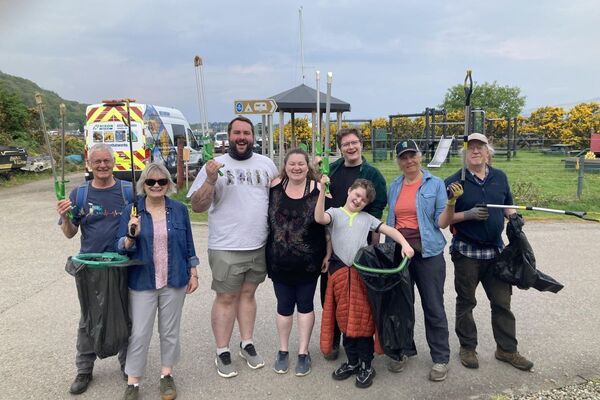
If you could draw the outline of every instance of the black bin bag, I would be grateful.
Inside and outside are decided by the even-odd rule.
[[[126,257],[113,253],[100,253],[98,254],[82,254],[68,259],[65,267],[66,271],[75,277],[82,316],[86,331],[92,340],[95,354],[102,359],[116,354],[127,345],[131,329],[131,321],[129,315],[127,269],[128,265],[136,265],[140,262],[130,261]]]
[[[412,356],[417,354],[413,338],[415,321],[414,308],[414,296],[407,259],[403,261],[401,253],[401,247],[395,243],[385,243],[365,247],[359,250],[355,258],[354,265],[367,288],[369,301],[377,329],[381,345],[385,354],[398,361],[402,355]]]
[[[526,289],[533,288],[539,291],[549,291],[555,293],[561,290],[564,286],[553,278],[542,272],[537,269],[535,256],[532,248],[522,228],[525,223],[523,217],[515,213],[510,216],[507,224],[506,231],[509,243],[498,256],[494,273],[502,280],[521,289]]]

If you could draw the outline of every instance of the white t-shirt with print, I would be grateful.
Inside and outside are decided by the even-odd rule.
[[[215,161],[225,165],[221,169],[223,176],[219,175],[216,183],[213,201],[208,211],[209,234],[208,241],[208,248],[214,250],[253,250],[262,247],[266,242],[268,231],[268,223],[267,219],[270,181],[279,174],[271,158],[258,154],[254,154],[248,160],[236,160],[226,154],[215,157]],[[203,167],[196,178],[187,195],[189,197],[200,188],[206,179],[205,167]]]

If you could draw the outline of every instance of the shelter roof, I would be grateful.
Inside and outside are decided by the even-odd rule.
[[[298,86],[278,94],[268,97],[276,101],[278,106],[277,111],[300,113],[307,113],[316,112],[317,91],[314,89],[304,84]],[[332,96],[330,103],[330,112],[347,112],[351,109],[350,104]],[[320,91],[320,111],[324,114],[326,105],[326,94]]]

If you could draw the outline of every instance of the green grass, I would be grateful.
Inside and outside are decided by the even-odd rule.
[[[507,174],[516,204],[523,205],[580,211],[586,211],[594,218],[600,217],[600,174],[587,172],[584,176],[583,190],[581,199],[577,198],[578,171],[565,169],[561,157],[550,156],[532,151],[519,151],[511,161],[507,161],[505,156],[493,158],[493,166],[502,170]],[[458,157],[452,157],[450,162],[444,163],[442,167],[429,169],[431,173],[443,179],[451,175],[461,168],[462,160]],[[374,164],[383,174],[388,184],[400,174],[396,161],[388,160],[379,162]],[[528,217],[539,218],[566,218],[573,219],[573,217],[566,217],[555,214],[536,212],[524,212]],[[368,160],[372,159],[371,154],[365,153]]]

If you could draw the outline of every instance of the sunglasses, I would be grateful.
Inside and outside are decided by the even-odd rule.
[[[157,182],[159,185],[160,186],[166,186],[169,182],[170,181],[166,178],[162,178],[160,179],[146,179],[145,182],[146,185],[151,187],[155,185]]]

